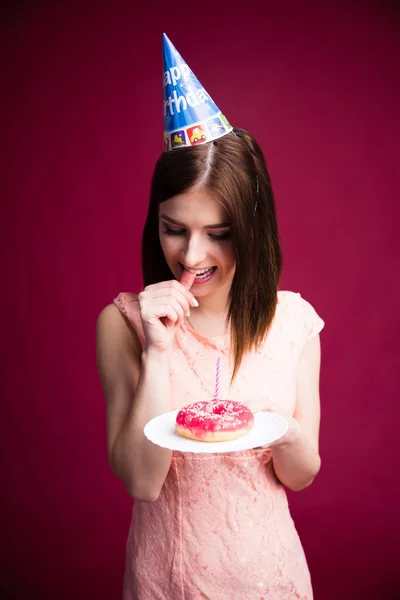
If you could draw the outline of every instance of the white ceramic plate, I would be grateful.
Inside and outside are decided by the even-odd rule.
[[[255,421],[252,429],[244,436],[236,440],[223,442],[201,442],[185,438],[179,435],[175,431],[175,427],[176,417],[179,411],[175,410],[158,416],[147,423],[144,429],[144,433],[147,438],[154,443],[164,448],[176,451],[198,453],[220,453],[240,451],[254,448],[271,444],[285,434],[288,428],[288,424],[287,420],[277,413],[269,412],[258,412],[254,414]]]

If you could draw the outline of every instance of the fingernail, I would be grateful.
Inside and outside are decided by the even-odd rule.
[[[198,300],[197,302],[196,298],[193,298],[193,302],[194,306],[198,307],[199,305]]]

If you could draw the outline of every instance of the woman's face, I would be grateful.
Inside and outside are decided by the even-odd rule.
[[[159,235],[162,248],[166,261],[172,273],[179,280],[184,268],[197,274],[191,290],[195,296],[203,297],[219,290],[229,292],[235,271],[235,260],[230,235],[230,223],[228,215],[221,203],[211,196],[207,191],[192,188],[161,203],[159,207]]]

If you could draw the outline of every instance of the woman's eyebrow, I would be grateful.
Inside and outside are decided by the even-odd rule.
[[[229,222],[223,222],[225,223],[213,224],[212,224],[204,226],[205,229],[218,229],[230,227],[231,223]],[[159,215],[160,218],[176,225],[178,225],[182,227],[186,227],[186,225],[167,216],[162,214]]]

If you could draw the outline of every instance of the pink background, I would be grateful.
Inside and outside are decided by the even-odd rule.
[[[98,313],[120,291],[140,290],[139,248],[153,165],[162,147],[161,35],[164,30],[232,123],[252,130],[264,149],[275,189],[285,260],[282,288],[301,292],[325,320],[321,390],[323,419],[321,433],[322,471],[310,489],[290,496],[292,511],[304,544],[313,578],[316,600],[387,600],[398,596],[399,489],[396,460],[399,410],[396,380],[400,367],[398,344],[399,173],[394,154],[399,142],[399,37],[399,14],[391,2],[250,2],[233,8],[232,2],[93,2],[74,0],[70,2],[11,2],[2,14],[1,120],[2,155],[2,317],[2,396],[1,597],[9,599],[71,600],[120,598],[131,501],[120,482],[111,474],[106,457],[105,410],[95,364],[95,324]]]

